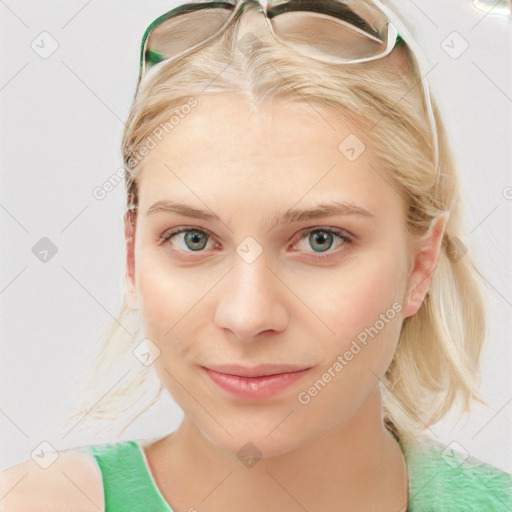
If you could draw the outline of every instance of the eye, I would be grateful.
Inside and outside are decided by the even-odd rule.
[[[344,231],[330,228],[317,227],[301,233],[299,240],[301,243],[305,238],[307,244],[312,247],[314,253],[321,253],[317,258],[321,259],[329,257],[335,251],[330,251],[329,254],[322,254],[328,252],[335,244],[335,248],[352,242],[352,238]],[[308,252],[307,249],[300,248],[300,243],[293,246],[302,252]]]
[[[181,247],[176,249],[183,252],[201,252],[206,247],[208,239],[212,236],[207,232],[201,229],[195,228],[179,228],[165,232],[160,238],[159,243],[163,245],[170,242],[177,243],[181,243]],[[183,250],[183,243],[185,248]]]

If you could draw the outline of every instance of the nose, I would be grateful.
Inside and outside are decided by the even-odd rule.
[[[241,341],[249,341],[257,339],[259,335],[273,331],[277,333],[285,330],[289,321],[289,312],[284,303],[286,287],[276,275],[274,271],[267,267],[266,259],[261,255],[256,261],[249,263],[240,258],[235,261],[234,268],[226,275],[218,302],[214,319],[217,326],[223,329],[228,329]]]

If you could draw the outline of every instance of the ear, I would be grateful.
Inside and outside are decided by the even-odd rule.
[[[126,243],[126,258],[125,281],[125,296],[127,304],[130,308],[135,310],[139,308],[135,283],[135,256],[134,252],[135,238],[136,216],[135,211],[129,208],[124,215],[124,235]]]
[[[404,306],[403,311],[404,318],[412,316],[417,313],[423,302],[428,292],[439,257],[442,245],[442,242],[449,216],[449,212],[446,212],[441,215],[436,217],[427,234],[418,242],[414,244],[413,260],[411,266],[406,294],[403,301]]]

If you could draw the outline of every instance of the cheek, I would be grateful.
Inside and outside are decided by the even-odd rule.
[[[162,270],[157,258],[153,256],[151,251],[142,250],[137,254],[136,265],[136,284],[139,294],[141,307],[145,314],[158,315],[162,313],[173,309],[171,304],[167,301],[173,297],[172,290],[169,286],[168,281],[162,273]],[[165,307],[166,303],[168,307]]]
[[[156,248],[139,248],[136,255],[135,278],[144,329],[146,335],[156,341],[165,339],[175,333],[179,326],[179,321],[191,307],[190,304],[193,287],[187,286],[186,277],[180,272],[172,272],[165,264],[165,259]]]
[[[202,268],[193,266],[177,268],[166,254],[164,248],[159,248],[149,245],[139,247],[136,255],[135,278],[140,308],[142,326],[145,336],[152,340],[160,349],[164,357],[157,360],[159,365],[165,360],[167,365],[172,365],[172,361],[194,359],[199,347],[193,341],[200,330],[204,329],[205,319],[211,317],[212,311],[205,308],[210,308],[209,293],[220,277],[206,267]]]
[[[391,249],[387,251],[368,252],[364,257],[354,258],[351,262],[341,266],[332,272],[325,273],[325,277],[316,276],[314,283],[308,283],[309,294],[308,301],[317,317],[332,331],[322,338],[328,342],[323,346],[328,350],[345,350],[355,338],[364,340],[369,328],[376,325],[380,339],[389,338],[391,343],[397,339],[400,330],[401,320],[400,312],[402,308],[401,299],[405,284],[403,277],[406,263],[405,252]],[[371,332],[375,335],[373,328]]]
[[[354,414],[385,374],[394,356],[402,324],[400,293],[404,285],[402,281],[404,260],[398,251],[389,251],[386,256],[382,253],[362,258],[324,279],[328,292],[321,297],[317,290],[311,300],[316,306],[316,312],[334,333],[322,336],[319,358],[321,364],[309,383],[312,388],[305,388],[301,399],[314,399],[314,408],[320,418],[325,410],[336,410],[339,418]],[[323,383],[328,383],[323,391]]]
[[[156,372],[172,396],[180,392],[174,380],[168,374],[179,375],[180,371],[176,368],[176,364],[193,356],[194,346],[190,342],[190,333],[194,332],[193,322],[197,316],[198,301],[196,296],[192,297],[191,287],[184,285],[183,280],[179,273],[171,274],[150,258],[140,258],[137,283],[140,308],[140,316],[142,329],[145,337],[150,339],[160,350],[160,356],[154,362]]]

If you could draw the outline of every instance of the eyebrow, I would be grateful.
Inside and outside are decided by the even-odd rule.
[[[375,219],[375,214],[364,208],[353,203],[340,201],[332,201],[328,203],[321,203],[311,208],[303,209],[290,208],[283,213],[270,218],[269,229],[272,229],[278,225],[300,222],[338,215],[354,215],[364,217],[371,219]],[[146,210],[146,215],[161,213],[177,214],[188,217],[209,221],[216,221],[221,222],[220,217],[214,213],[203,210],[181,203],[168,200],[163,200],[155,203]]]

